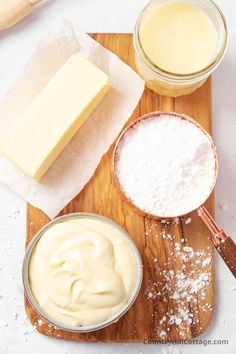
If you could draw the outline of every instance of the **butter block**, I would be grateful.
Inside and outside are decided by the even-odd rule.
[[[109,89],[109,82],[108,77],[102,70],[85,58],[77,54],[70,57],[34,100],[20,119],[16,126],[12,129],[1,146],[1,151],[6,157],[26,174],[39,181],[45,173],[85,121],[100,102]]]

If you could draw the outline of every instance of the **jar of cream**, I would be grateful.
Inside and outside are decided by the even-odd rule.
[[[227,45],[227,26],[224,16],[218,6],[211,0],[152,0],[144,9],[138,18],[135,29],[134,36],[134,44],[136,55],[136,64],[138,72],[145,81],[147,86],[161,95],[176,97],[183,95],[190,94],[205,83],[210,74],[214,71],[221,61],[225,53]]]
[[[23,280],[26,296],[37,313],[51,324],[66,331],[81,333],[97,330],[105,327],[117,321],[133,304],[139,292],[142,281],[142,261],[136,246],[124,230],[112,221],[96,214],[76,213],[63,216],[54,220],[41,229],[32,240],[27,249],[23,266]]]

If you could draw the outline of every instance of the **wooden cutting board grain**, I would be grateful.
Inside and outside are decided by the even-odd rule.
[[[114,144],[104,156],[92,178],[77,197],[63,210],[60,214],[82,211],[98,213],[114,220],[126,229],[138,247],[141,254],[144,266],[144,277],[142,289],[136,302],[124,317],[118,322],[102,330],[87,334],[67,333],[51,326],[45,321],[39,321],[39,317],[25,298],[26,311],[30,320],[40,333],[66,339],[71,339],[88,342],[144,342],[150,341],[154,343],[160,340],[173,340],[190,339],[200,335],[209,325],[214,307],[214,251],[208,236],[208,232],[198,216],[194,213],[181,219],[157,221],[151,218],[141,216],[133,209],[123,201],[121,195],[115,186],[111,173],[111,161]],[[211,83],[210,78],[203,87],[191,95],[174,99],[166,97],[160,97],[152,91],[146,89],[129,122],[146,113],[159,110],[180,112],[191,116],[201,123],[206,130],[211,132]],[[131,34],[95,34],[91,36],[104,46],[115,53],[125,62],[134,68],[134,53]],[[48,217],[37,209],[28,204],[27,221],[27,244],[39,229],[49,221]],[[213,196],[206,203],[209,211],[213,213]]]

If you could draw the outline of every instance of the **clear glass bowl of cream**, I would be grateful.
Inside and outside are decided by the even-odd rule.
[[[134,44],[136,56],[136,68],[140,75],[146,81],[146,86],[161,95],[176,97],[184,95],[190,94],[203,85],[208,78],[214,71],[223,59],[227,45],[227,26],[223,13],[213,0],[152,0],[142,11],[137,20],[134,33]]]
[[[111,220],[100,215],[87,213],[73,213],[58,218],[45,225],[33,238],[27,248],[23,264],[23,282],[26,296],[31,305],[38,314],[51,325],[65,331],[81,333],[89,332],[104,328],[117,321],[127,312],[136,299],[141,287],[143,275],[143,265],[138,249],[127,233],[121,227]]]

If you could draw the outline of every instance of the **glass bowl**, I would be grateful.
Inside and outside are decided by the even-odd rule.
[[[143,269],[142,260],[139,252],[135,244],[130,237],[126,231],[113,221],[107,218],[97,214],[91,213],[85,213],[79,212],[65,215],[57,218],[47,224],[40,230],[36,234],[30,242],[27,248],[24,259],[22,272],[24,289],[27,299],[38,315],[39,315],[44,319],[50,324],[56,327],[65,331],[79,333],[85,333],[95,331],[106,327],[116,322],[128,311],[135,301],[139,293],[142,284],[143,274]],[[121,235],[127,240],[133,252],[136,261],[137,269],[137,277],[136,281],[135,286],[131,294],[128,302],[116,313],[110,318],[100,323],[92,325],[84,326],[70,326],[57,321],[52,318],[47,314],[44,311],[38,304],[31,290],[29,278],[29,265],[31,256],[37,244],[40,239],[49,228],[58,223],[61,223],[74,218],[94,218],[109,224],[121,231]]]

